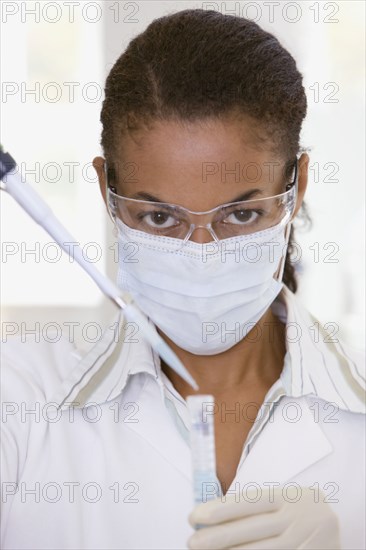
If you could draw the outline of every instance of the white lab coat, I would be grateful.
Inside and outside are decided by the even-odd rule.
[[[60,341],[57,346],[45,343],[26,347],[9,346],[7,361],[10,367],[6,375],[6,412],[2,485],[3,518],[2,525],[2,549],[187,549],[187,540],[193,532],[187,519],[193,507],[191,464],[190,450],[167,411],[157,379],[145,373],[150,352],[142,342],[134,346],[122,345],[122,352],[104,346],[104,356],[99,350],[87,364],[71,358],[71,345]],[[244,495],[246,490],[264,483],[295,483],[322,489],[340,520],[342,549],[365,549],[365,414],[340,409],[335,413],[327,400],[309,395],[297,397],[283,397],[238,471],[229,490]],[[74,408],[62,403],[62,414],[51,421],[56,410],[50,403],[61,403],[61,394],[69,401],[87,402],[87,407]],[[36,410],[32,420],[15,410],[22,402]],[[288,404],[296,402],[298,421],[289,421]],[[115,370],[118,361],[130,367]],[[124,376],[124,391],[119,386]]]

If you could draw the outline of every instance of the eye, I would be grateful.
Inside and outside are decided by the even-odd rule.
[[[224,223],[237,224],[241,224],[243,225],[252,223],[256,221],[262,213],[254,210],[241,208],[233,211],[229,214],[222,220]]]
[[[151,227],[168,228],[172,227],[178,223],[179,223],[177,219],[167,212],[161,211],[153,211],[151,212],[147,212],[142,215],[140,219],[142,219],[144,223]]]

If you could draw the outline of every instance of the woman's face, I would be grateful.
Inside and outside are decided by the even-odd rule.
[[[156,122],[153,127],[123,138],[120,148],[120,160],[117,164],[118,180],[116,184],[117,193],[129,198],[162,201],[182,206],[190,210],[199,212],[206,211],[223,204],[253,198],[276,195],[285,191],[284,170],[284,160],[271,151],[271,144],[259,138],[250,122],[212,119],[203,122],[183,123],[171,121]],[[298,199],[295,211],[295,215],[301,205],[307,182],[308,155],[303,154],[299,161]],[[103,158],[97,157],[93,162],[98,174],[102,193],[105,200],[105,178],[103,170]],[[204,228],[197,228],[190,239],[199,242],[208,242],[212,240],[210,233]],[[252,191],[252,196],[241,197]]]

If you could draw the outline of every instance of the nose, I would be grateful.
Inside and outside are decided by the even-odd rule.
[[[208,227],[203,226],[199,226],[194,229],[192,234],[189,239],[190,240],[197,243],[202,244],[208,243],[215,240]]]

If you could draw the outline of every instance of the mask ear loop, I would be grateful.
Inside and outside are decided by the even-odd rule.
[[[277,276],[275,273],[274,278],[277,282],[281,283],[283,278],[283,274],[285,266],[287,254],[289,239],[291,230],[291,226],[292,222],[290,220],[286,226],[284,235],[285,237],[285,244],[283,250],[283,252],[278,269],[277,270]]]
[[[285,267],[289,241],[292,223],[292,217],[288,223],[287,223],[284,234],[285,239],[285,243],[282,256],[277,270],[277,275],[275,272],[274,278],[277,282],[281,283],[283,278],[284,269]],[[295,203],[298,195],[298,157],[296,157],[295,174],[295,183],[294,181],[295,189]]]
[[[109,191],[111,191],[111,189],[108,184],[108,168],[107,163],[105,160],[103,168],[105,176],[105,188],[106,206],[108,213],[109,216],[113,224],[113,235],[118,238],[118,229],[115,217],[112,213],[110,206],[109,197]]]

